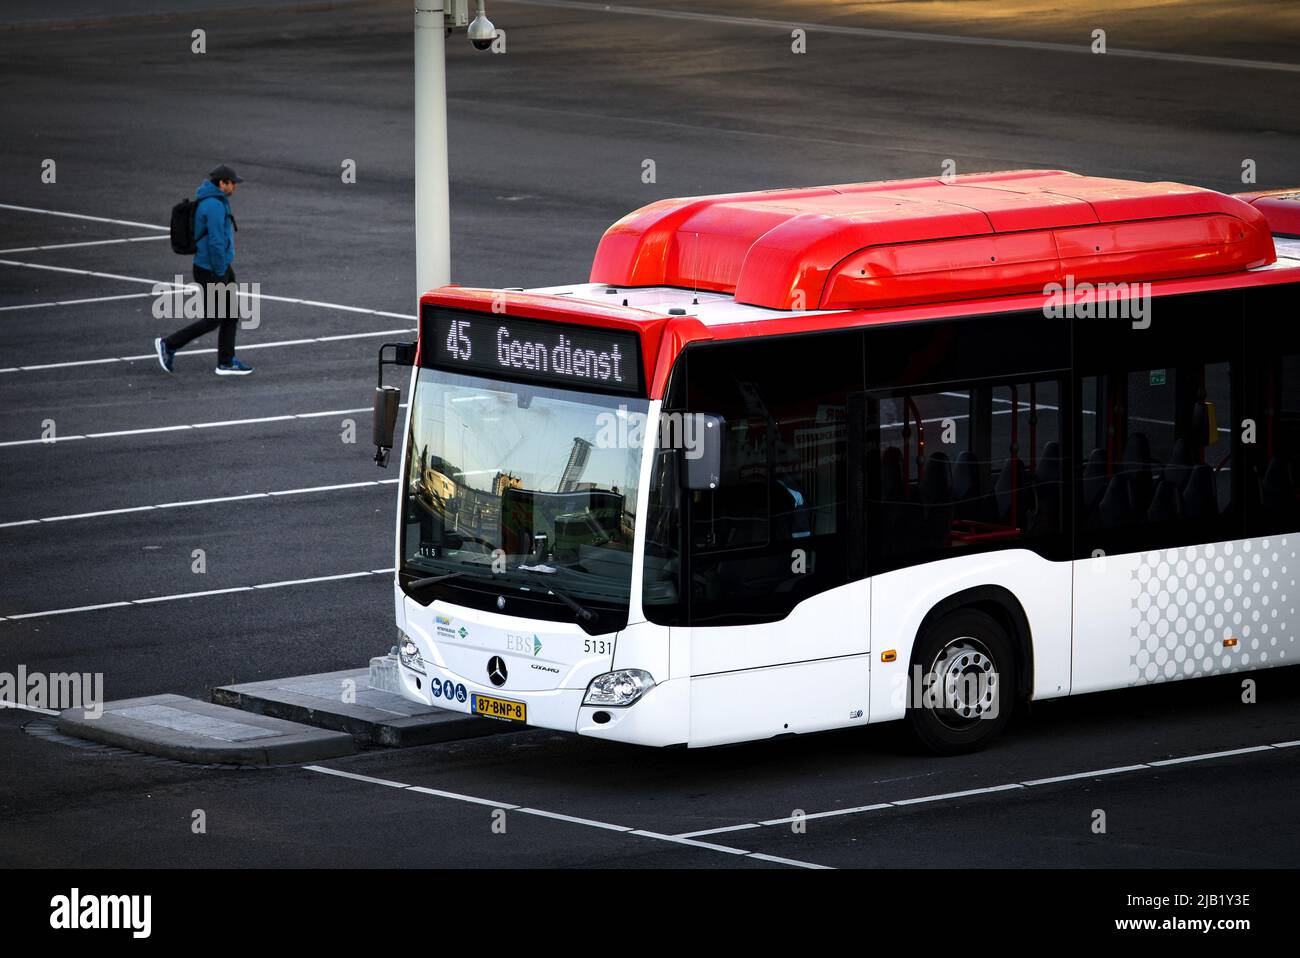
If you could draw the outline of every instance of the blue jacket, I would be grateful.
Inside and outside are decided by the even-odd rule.
[[[193,261],[194,265],[210,271],[218,277],[223,277],[232,264],[234,255],[234,233],[229,200],[216,184],[206,181],[197,188],[195,195],[198,204],[195,214],[194,232],[197,249]]]

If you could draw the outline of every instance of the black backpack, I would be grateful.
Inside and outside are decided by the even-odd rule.
[[[178,254],[191,255],[197,252],[197,240],[202,237],[194,235],[195,216],[198,204],[203,201],[190,198],[181,201],[172,208],[170,224],[170,240],[173,251]],[[233,229],[237,232],[238,226],[233,214],[228,213]],[[213,195],[202,199],[216,199]]]
[[[173,251],[178,254],[191,255],[197,252],[197,238],[194,234],[195,216],[198,204],[195,199],[190,198],[181,201],[172,208],[170,224],[170,240]]]

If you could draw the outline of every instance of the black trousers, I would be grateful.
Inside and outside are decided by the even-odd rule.
[[[239,319],[238,300],[235,287],[236,277],[232,266],[222,278],[210,271],[194,265],[193,270],[194,281],[203,287],[203,318],[166,337],[164,341],[169,349],[177,351],[194,339],[219,327],[218,344],[218,365],[228,365],[234,357],[236,335]]]

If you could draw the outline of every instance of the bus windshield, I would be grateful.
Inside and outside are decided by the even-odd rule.
[[[445,575],[455,603],[497,609],[499,596],[516,599],[507,610],[535,617],[573,621],[577,605],[586,629],[609,630],[627,623],[642,430],[634,427],[645,419],[648,401],[476,378],[421,368],[412,400],[403,504],[403,572],[423,578]]]

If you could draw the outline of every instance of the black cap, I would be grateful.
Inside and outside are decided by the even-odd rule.
[[[209,179],[214,182],[230,181],[236,183],[244,182],[243,178],[238,176],[232,168],[226,165],[222,164],[210,171],[209,175]]]

